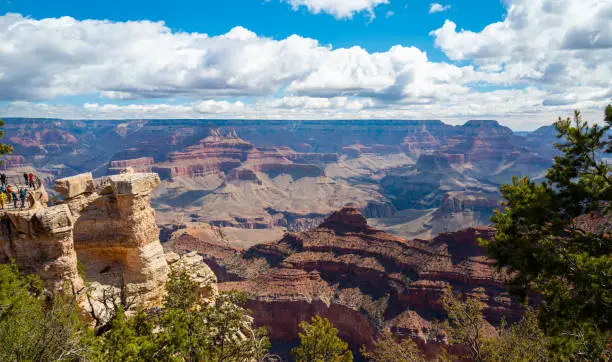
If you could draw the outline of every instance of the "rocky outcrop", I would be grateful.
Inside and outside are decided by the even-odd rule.
[[[181,255],[171,252],[165,254],[165,258],[172,271],[184,271],[191,277],[192,281],[199,285],[198,294],[200,301],[204,304],[210,304],[214,302],[219,293],[217,285],[217,279],[214,273],[207,264],[203,263],[203,257],[198,255],[196,251]]]
[[[252,269],[249,275],[220,284],[220,290],[241,290],[251,294],[248,308],[253,309],[256,323],[270,327],[272,340],[292,341],[297,338],[297,323],[316,314],[327,316],[344,334],[344,338],[354,346],[369,344],[382,328],[388,327],[398,334],[410,336],[424,343],[430,321],[445,315],[440,300],[446,288],[450,286],[456,291],[479,300],[483,303],[485,316],[493,325],[503,318],[511,321],[519,318],[523,312],[521,305],[504,289],[504,274],[496,272],[478,242],[479,238],[490,239],[495,231],[489,228],[475,228],[453,233],[444,233],[432,240],[406,240],[370,227],[356,207],[347,207],[331,214],[318,228],[304,232],[288,233],[280,241],[258,245],[233,255],[234,259],[242,253],[243,266],[257,265],[258,271]],[[266,263],[268,268],[262,268],[261,261]]]
[[[256,181],[255,173],[267,173],[274,177],[280,174],[291,174],[294,178],[309,177],[316,177],[324,175],[322,167],[312,164],[302,164],[294,161],[311,158],[320,161],[331,158],[322,155],[312,154],[301,156],[288,147],[255,147],[250,143],[238,137],[236,131],[232,129],[225,132],[218,129],[210,130],[210,135],[195,145],[187,148],[182,152],[172,153],[167,161],[155,166],[154,170],[164,177],[172,178],[180,176],[199,177],[221,173],[230,175],[230,180],[249,180]]]
[[[26,166],[26,160],[24,156],[18,155],[4,155],[2,160],[2,164],[0,165],[0,169],[4,170],[8,170],[13,168],[22,167]]]
[[[475,210],[492,212],[493,209],[499,207],[500,197],[498,194],[489,194],[474,192],[469,192],[455,191],[446,193],[441,201],[440,207],[440,211],[444,213],[453,213],[467,211],[473,211]]]
[[[136,172],[148,173],[152,172],[154,164],[154,159],[151,157],[143,157],[139,158],[123,160],[117,160],[111,161],[110,166],[108,170],[109,174],[114,174],[123,173],[120,171],[130,168]]]
[[[150,207],[151,192],[160,182],[157,174],[135,173],[126,173],[94,181],[91,174],[83,174],[57,181],[55,189],[64,199],[63,203],[48,207],[37,202],[32,209],[25,211],[8,211],[3,213],[3,250],[8,257],[15,260],[18,266],[27,273],[35,273],[41,276],[47,287],[54,289],[80,290],[85,285],[76,265],[82,264],[88,280],[102,285],[125,289],[129,295],[133,296],[144,306],[159,304],[163,295],[168,268],[159,239],[154,210]]]
[[[241,165],[247,158],[249,151],[254,148],[251,144],[239,138],[234,131],[229,131],[224,134],[219,129],[213,129],[208,136],[195,145],[188,147],[182,152],[175,152],[170,155],[168,161],[155,166],[154,171],[159,173],[162,177],[166,177],[170,178],[180,176],[205,176],[211,174],[223,172],[227,172]]]

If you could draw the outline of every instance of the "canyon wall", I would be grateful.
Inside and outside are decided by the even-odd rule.
[[[369,344],[383,328],[389,328],[397,334],[409,336],[425,344],[430,321],[446,317],[440,299],[448,287],[464,295],[479,300],[484,306],[484,314],[488,323],[495,325],[504,318],[508,321],[516,321],[523,314],[523,308],[505,289],[505,274],[496,272],[477,240],[494,238],[494,230],[490,228],[473,228],[451,233],[443,233],[431,240],[409,240],[400,238],[369,226],[364,216],[353,206],[332,214],[317,228],[303,232],[288,233],[279,241],[255,245],[245,251],[211,252],[213,242],[201,247],[201,251],[207,261],[213,253],[217,267],[224,275],[219,287],[221,291],[240,290],[250,293],[249,308],[254,311],[255,322],[269,327],[272,340],[290,342],[297,340],[297,323],[318,314],[328,317],[352,346]],[[178,239],[176,246],[184,245],[191,250],[199,250],[198,241],[192,237],[184,240]]]

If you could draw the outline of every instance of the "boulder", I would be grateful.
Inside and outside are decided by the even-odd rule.
[[[85,193],[90,193],[94,191],[94,184],[93,177],[91,173],[85,173],[74,176],[60,179],[56,181],[54,188],[63,198],[72,198],[81,195]]]
[[[73,223],[70,210],[66,204],[64,204],[38,210],[34,215],[37,222],[36,224],[38,231],[49,234],[54,234],[72,230]]]
[[[121,173],[123,174],[114,175],[109,177],[114,190],[117,195],[135,195],[149,193],[161,183],[160,179],[158,175],[154,173]]]

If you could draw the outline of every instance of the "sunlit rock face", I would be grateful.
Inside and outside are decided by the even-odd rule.
[[[64,199],[61,203],[48,207],[42,202],[37,201],[31,209],[23,211],[7,211],[2,214],[3,224],[3,245],[0,260],[12,259],[26,273],[39,274],[49,289],[81,291],[84,281],[78,270],[78,263],[83,264],[86,280],[102,287],[123,288],[143,306],[159,304],[163,297],[168,267],[159,238],[159,233],[155,220],[155,211],[150,207],[151,192],[160,182],[159,177],[152,173],[127,173],[94,180],[90,172],[58,180],[54,188]]]
[[[381,329],[390,328],[395,334],[413,337],[422,344],[427,343],[426,336],[432,320],[446,317],[440,300],[446,288],[452,287],[454,291],[481,301],[487,322],[496,325],[501,319],[516,320],[523,314],[523,307],[504,289],[505,274],[496,271],[477,240],[490,239],[494,236],[494,229],[482,227],[442,234],[431,240],[411,240],[398,237],[368,225],[365,217],[355,207],[349,206],[330,214],[317,228],[302,232],[288,233],[278,241],[255,245],[247,250],[226,256],[216,253],[216,264],[226,268],[225,273],[230,279],[219,284],[220,291],[237,290],[248,291],[251,296],[248,306],[254,313],[256,323],[270,327],[272,340],[289,342],[297,339],[298,323],[315,315],[326,316],[339,329],[343,338],[353,346],[371,343]],[[242,256],[241,269],[228,262]],[[190,247],[197,248],[197,240],[191,240]]]

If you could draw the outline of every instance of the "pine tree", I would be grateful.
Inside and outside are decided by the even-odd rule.
[[[409,338],[405,338],[399,341],[386,329],[376,341],[371,350],[364,346],[361,350],[362,355],[369,361],[382,362],[422,362],[426,361],[421,351],[415,342]]]
[[[547,334],[554,337],[557,348],[573,358],[595,360],[603,358],[612,326],[612,239],[611,230],[606,230],[612,204],[612,178],[608,164],[602,160],[603,152],[611,152],[612,142],[605,137],[612,124],[612,106],[606,108],[606,126],[590,125],[582,119],[580,113],[576,111],[573,119],[560,119],[555,125],[559,138],[565,141],[555,145],[561,152],[546,175],[546,181],[538,184],[527,178],[514,178],[511,184],[501,186],[501,193],[505,200],[503,211],[496,211],[491,220],[497,230],[495,239],[484,243],[490,256],[497,261],[497,268],[506,268],[512,277],[511,284],[516,292],[525,298],[533,293],[538,293],[542,299],[540,310],[540,324]]]
[[[43,291],[41,279],[36,276],[23,276],[15,265],[0,265],[0,361],[71,361],[80,359],[87,354],[87,349],[82,340],[86,332],[85,328],[78,319],[77,306],[74,299],[61,295],[53,295],[48,298]]]
[[[352,353],[348,348],[348,344],[340,339],[337,335],[338,331],[327,318],[322,318],[319,316],[314,316],[310,323],[303,321],[299,325],[302,331],[298,334],[302,343],[292,351],[298,362],[353,362],[353,357]]]

